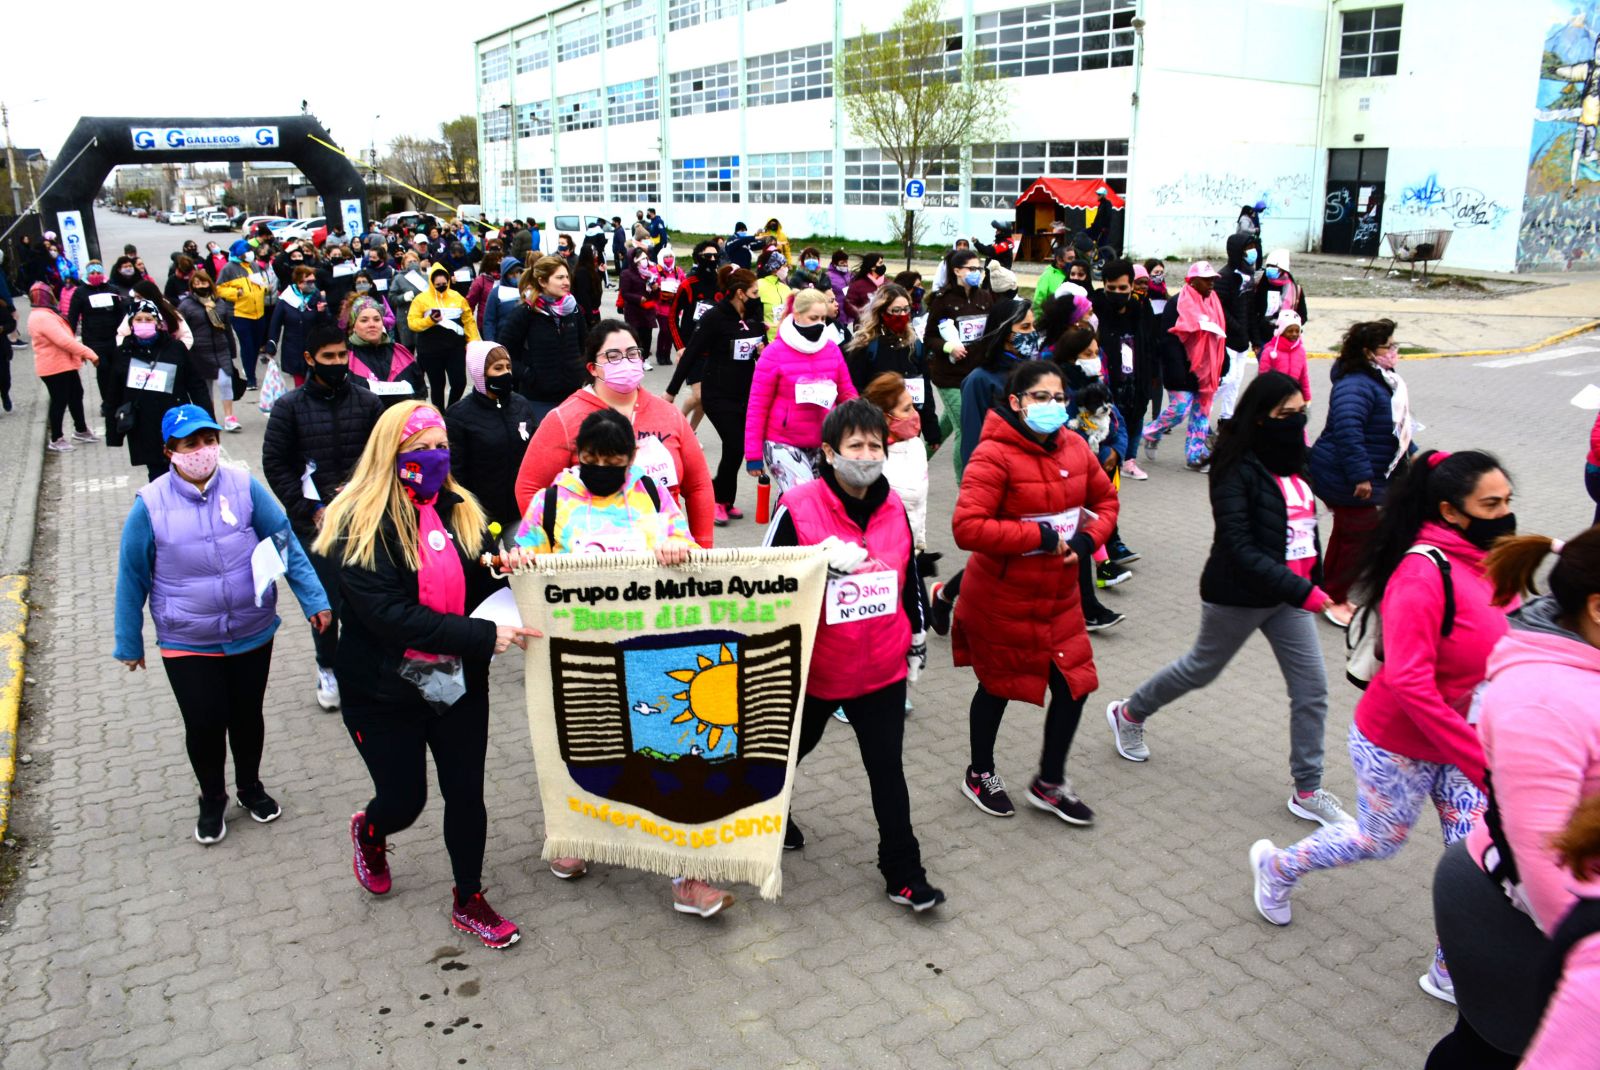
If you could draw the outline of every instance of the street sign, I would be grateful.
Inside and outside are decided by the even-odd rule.
[[[907,181],[905,185],[904,191],[906,199],[921,201],[925,194],[925,183],[920,179],[913,178]]]
[[[346,237],[353,238],[362,236],[364,232],[362,212],[362,202],[358,199],[345,199],[340,201],[342,221]]]
[[[918,211],[924,209],[924,199],[921,197],[908,197],[903,199],[903,210],[908,211]]]

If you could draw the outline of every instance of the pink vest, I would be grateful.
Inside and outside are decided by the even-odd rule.
[[[912,544],[904,505],[893,490],[870,519],[865,535],[847,514],[833,490],[821,479],[788,490],[783,499],[802,545],[816,545],[831,535],[867,548],[871,559],[860,571],[893,569],[902,589],[897,591],[894,612],[849,623],[827,624],[826,599],[816,638],[806,689],[809,696],[832,701],[858,697],[889,685],[906,677],[906,655],[911,643],[910,623],[900,605]]]

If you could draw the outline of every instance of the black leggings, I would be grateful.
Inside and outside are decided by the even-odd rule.
[[[1065,679],[1052,662],[1049,679],[1050,697],[1046,712],[1043,744],[1038,779],[1047,784],[1061,784],[1065,778],[1064,769],[1069,750],[1079,724],[1086,696],[1074,698]],[[995,768],[993,749],[1008,701],[990,693],[980,683],[972,700],[969,716],[969,726],[972,770],[982,773],[994,772]]]
[[[100,358],[95,368],[95,376],[100,403],[100,415],[109,422],[113,414],[114,407],[110,405],[109,400],[113,393],[117,371],[117,352],[114,343],[103,343],[90,346]]]
[[[432,404],[442,410],[460,399],[465,389],[466,377],[464,349],[447,348],[423,353],[418,358],[427,380]],[[448,400],[445,394],[448,381]]]
[[[902,756],[905,715],[906,682],[902,680],[857,698],[837,700],[804,697],[797,763],[808,755],[821,739],[835,709],[843,708],[855,733],[862,760],[868,777],[872,803],[879,830],[879,868],[890,890],[897,891],[906,884],[926,877],[920,860],[920,847],[912,829],[908,790],[904,774]]]
[[[233,754],[236,786],[241,794],[261,787],[259,772],[264,742],[263,699],[269,673],[273,643],[269,641],[261,647],[242,653],[215,657],[194,655],[161,658],[185,724],[187,753],[204,798],[226,798],[225,757],[229,748]]]
[[[313,627],[313,639],[316,663],[319,668],[329,669],[333,668],[338,646],[338,624],[340,605],[340,567],[334,560],[308,550],[307,555],[328,599],[332,616],[329,626],[323,632],[317,632]],[[309,545],[309,538],[303,545]]]
[[[740,472],[744,465],[744,440],[747,406],[747,401],[706,397],[702,396],[705,414],[717,432],[721,443],[721,451],[716,471],[713,477],[714,502],[725,505],[734,505]]]
[[[437,714],[419,699],[398,703],[370,703],[350,697],[341,689],[343,719],[374,782],[374,796],[365,808],[365,827],[378,842],[413,825],[427,802],[426,752],[432,752],[440,792],[445,801],[443,831],[457,889],[463,899],[480,890],[487,821],[483,790],[488,728],[488,694],[471,690],[444,714]]]
[[[673,344],[671,331],[666,320],[658,320],[656,328],[656,360],[659,365],[667,366],[672,363]]]
[[[47,418],[52,441],[64,437],[63,426],[63,416],[70,411],[75,431],[84,432],[88,430],[83,405],[84,392],[81,379],[77,370],[60,372],[42,377],[49,397]]]
[[[1520,1055],[1509,1055],[1492,1046],[1458,1013],[1455,1029],[1439,1041],[1431,1051],[1425,1065],[1425,1070],[1514,1070],[1521,1061]]]

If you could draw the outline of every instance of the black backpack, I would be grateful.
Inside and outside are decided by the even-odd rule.
[[[1347,663],[1346,676],[1350,683],[1363,691],[1368,687],[1383,661],[1382,619],[1377,605],[1363,607],[1346,630]],[[1456,609],[1450,562],[1438,548],[1420,543],[1409,548],[1406,554],[1418,554],[1433,562],[1441,574],[1444,594],[1444,605],[1440,631],[1441,639],[1452,634]]]
[[[554,486],[546,488],[543,507],[542,526],[552,550],[554,547],[554,532],[558,501]],[[647,475],[640,481],[655,507],[658,512],[661,504],[660,495],[655,479]]]

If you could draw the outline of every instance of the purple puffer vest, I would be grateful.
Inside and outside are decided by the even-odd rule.
[[[276,620],[276,588],[268,588],[261,607],[255,606],[251,556],[259,540],[253,529],[250,475],[221,465],[204,493],[174,473],[163,475],[137,492],[149,512],[156,548],[150,604],[159,646],[206,647],[242,640],[270,629]]]

